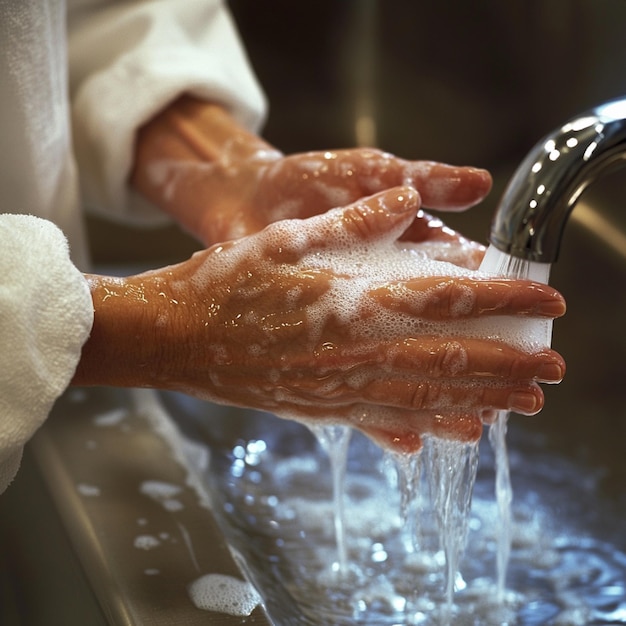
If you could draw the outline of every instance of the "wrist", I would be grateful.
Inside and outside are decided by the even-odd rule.
[[[244,129],[220,106],[198,100],[189,96],[182,96],[151,120],[138,131],[135,148],[134,162],[130,183],[147,199],[173,217],[185,228],[204,241],[207,198],[223,196],[225,186],[230,187],[232,177],[246,170],[246,165],[261,161],[275,160],[281,155],[271,146],[257,136]]]
[[[163,335],[172,333],[171,328],[175,322],[173,312],[174,305],[167,293],[164,279],[149,273],[126,278],[86,275],[94,306],[94,320],[91,333],[83,347],[80,360],[72,382],[75,385],[97,385],[132,387],[158,387],[158,379],[162,376],[161,367],[165,345]]]
[[[276,153],[275,149],[257,135],[248,131],[238,124],[222,106],[201,100],[188,95],[183,95],[170,105],[163,113],[164,118],[169,125],[172,132],[177,134],[199,161],[222,164],[226,167],[230,163],[252,159],[267,152]]]

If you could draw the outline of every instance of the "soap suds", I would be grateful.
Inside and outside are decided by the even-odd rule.
[[[200,609],[214,611],[236,616],[249,616],[252,612],[261,602],[260,596],[251,584],[230,576],[219,574],[207,574],[194,581],[188,588],[189,595],[195,606]]]
[[[93,418],[93,423],[99,427],[111,427],[119,425],[121,422],[129,416],[129,411],[125,408],[118,408],[98,415]]]
[[[144,534],[146,535],[138,535],[135,539],[133,544],[135,548],[143,550],[150,550],[160,546],[162,542],[156,536],[150,535]]]
[[[169,512],[177,512],[184,508],[183,504],[174,497],[182,493],[182,488],[176,485],[160,481],[149,480],[140,484],[140,493],[149,497],[153,500],[159,503]]]
[[[77,489],[80,494],[85,497],[95,497],[100,496],[101,492],[100,488],[94,485],[82,483],[77,484]]]

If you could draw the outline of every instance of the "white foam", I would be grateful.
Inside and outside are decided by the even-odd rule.
[[[149,480],[141,483],[140,490],[141,493],[150,497],[158,501],[170,498],[181,493],[182,489],[180,486],[161,481]]]
[[[144,574],[148,576],[155,576],[160,574],[160,570],[155,568],[148,568],[144,570]]]
[[[100,488],[94,485],[87,484],[83,483],[77,484],[77,489],[80,494],[85,497],[95,497],[100,496],[101,492]]]
[[[200,609],[214,611],[236,616],[249,616],[252,612],[261,602],[260,596],[251,584],[231,576],[220,574],[206,574],[193,582],[188,588],[189,596],[196,607]]]
[[[182,510],[184,506],[175,496],[179,495],[182,491],[182,487],[161,481],[152,481],[144,481],[140,486],[140,493],[149,497],[163,506],[166,511],[175,512]]]
[[[143,550],[150,550],[160,546],[162,542],[158,538],[152,535],[144,534],[146,535],[138,535],[135,539],[133,544],[135,548]]]
[[[129,411],[125,408],[118,408],[98,415],[93,418],[94,424],[99,427],[112,427],[118,425],[129,416]]]
[[[428,277],[486,278],[486,273],[471,270],[451,262],[431,259],[433,244],[394,243],[405,225],[400,224],[398,232],[381,235],[378,240],[359,241],[353,234],[347,233],[340,221],[323,220],[319,216],[309,219],[318,221],[317,244],[312,244],[310,235],[304,234],[300,220],[282,221],[265,232],[263,239],[248,238],[224,249],[228,255],[212,255],[198,270],[192,281],[200,287],[213,275],[231,275],[233,263],[241,265],[242,269],[237,287],[239,296],[257,296],[265,289],[274,286],[247,279],[242,267],[247,267],[250,254],[258,259],[255,271],[264,276],[274,276],[299,270],[306,271],[331,271],[335,275],[329,282],[327,291],[302,310],[308,330],[308,340],[313,346],[321,339],[323,330],[332,316],[346,325],[348,332],[358,339],[367,336],[374,340],[385,340],[403,336],[413,337],[428,334],[441,337],[466,337],[499,340],[528,352],[536,352],[546,346],[545,322],[541,320],[508,316],[466,317],[473,307],[475,295],[470,287],[461,287],[451,306],[452,319],[440,321],[388,309],[367,295],[372,290],[390,283]],[[274,250],[298,256],[298,261],[285,267],[275,263],[275,258],[267,259],[264,250]],[[433,292],[410,294],[416,310],[428,304]],[[285,309],[292,307],[298,296],[297,289],[285,293]],[[272,342],[273,326],[266,329],[266,345]],[[263,344],[256,344],[254,350],[260,352]],[[247,277],[253,277],[254,271],[247,269]]]

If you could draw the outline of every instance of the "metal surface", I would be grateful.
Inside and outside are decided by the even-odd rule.
[[[39,483],[37,491],[27,469],[7,494],[3,516],[4,550],[13,567],[4,562],[6,578],[17,582],[12,595],[16,598],[9,622],[7,606],[0,608],[0,623],[34,626],[62,623],[66,626],[103,625],[205,625],[234,626],[238,624],[266,625],[270,623],[259,605],[248,618],[195,608],[187,587],[204,574],[220,574],[243,579],[202,492],[189,468],[184,464],[177,432],[152,391],[72,390],[59,401],[47,423],[33,439],[29,452],[33,465],[30,472]],[[157,497],[146,485],[165,487],[170,497]],[[59,586],[57,578],[71,568],[70,586]],[[28,574],[36,571],[36,585]],[[48,509],[40,506],[48,498]]]
[[[563,230],[572,210],[585,189],[597,179],[626,163],[626,98],[604,104],[575,117],[537,143],[518,168],[506,190],[494,217],[489,240],[500,250],[516,257],[538,262],[551,263],[557,260]]]

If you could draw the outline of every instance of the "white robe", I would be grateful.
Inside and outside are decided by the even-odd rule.
[[[184,91],[224,105],[242,125],[255,132],[265,116],[265,100],[251,70],[227,9],[220,0],[69,0],[67,6],[64,0],[0,0],[0,493],[9,484],[18,469],[23,446],[45,419],[52,405],[70,381],[93,321],[91,299],[81,271],[89,268],[81,214],[84,208],[134,223],[163,221],[167,218],[126,186],[131,164],[135,130]],[[62,233],[52,223],[57,225],[70,242],[71,262]],[[27,214],[46,219],[18,217],[7,214]]]

